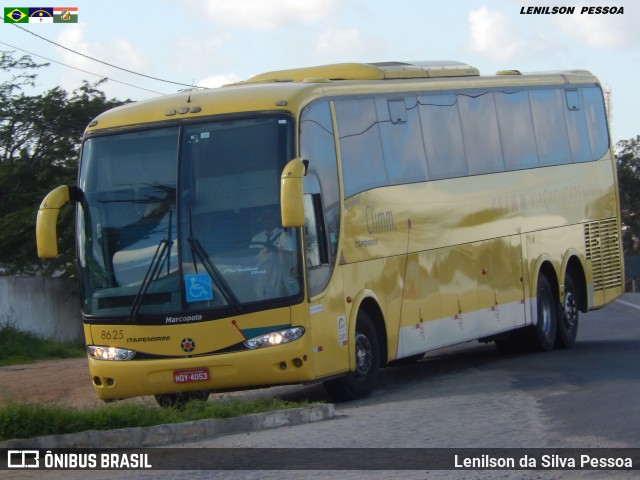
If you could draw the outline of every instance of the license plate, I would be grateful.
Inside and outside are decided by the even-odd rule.
[[[181,370],[177,370],[173,372],[174,378],[174,383],[188,383],[208,381],[209,379],[209,373],[208,368],[195,368],[197,369]]]

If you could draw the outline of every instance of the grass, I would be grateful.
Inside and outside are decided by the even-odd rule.
[[[32,333],[19,331],[14,327],[9,324],[0,325],[0,366],[4,366],[29,363],[32,363],[39,360],[82,357],[86,355],[86,351],[83,345],[63,343],[42,339]]]
[[[39,436],[73,433],[90,430],[108,430],[122,428],[141,427],[214,418],[224,419],[254,413],[258,413],[281,409],[303,407],[309,404],[291,402],[273,398],[262,398],[250,401],[235,399],[230,399],[217,402],[191,401],[181,408],[164,408],[135,404],[117,404],[91,409],[78,409],[62,406],[53,406],[18,403],[9,403],[0,407],[0,441],[21,438],[31,438]]]

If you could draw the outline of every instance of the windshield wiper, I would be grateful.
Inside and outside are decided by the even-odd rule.
[[[160,275],[164,257],[170,250],[173,243],[162,238],[157,247],[152,260],[134,300],[129,316],[130,321],[133,321],[137,315],[142,303],[143,299],[147,292],[152,280],[157,279]]]
[[[169,225],[167,238],[160,241],[156,249],[141,285],[134,299],[129,315],[129,320],[133,322],[138,313],[144,298],[152,281],[156,279],[160,276],[165,254],[167,258],[167,274],[169,273],[170,267],[170,254],[173,243],[171,238],[172,220],[172,209],[169,212]]]
[[[237,297],[218,269],[211,261],[206,251],[198,239],[193,235],[191,213],[191,208],[188,213],[188,218],[189,234],[188,241],[191,247],[192,255],[194,258],[194,267],[195,265],[195,257],[199,257],[198,258],[213,281],[218,288],[227,303],[238,311],[240,303]]]

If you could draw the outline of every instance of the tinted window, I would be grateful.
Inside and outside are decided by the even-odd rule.
[[[462,138],[461,124],[455,95],[448,95],[418,96],[419,112],[427,159],[429,175],[431,179],[440,179],[467,175],[468,173]]]
[[[567,163],[571,157],[565,114],[565,102],[563,91],[559,89],[548,89],[543,90],[533,90],[529,92],[531,102],[535,135],[538,151],[540,166],[549,166]]]
[[[500,136],[494,102],[493,93],[484,93],[477,95],[458,95],[458,101],[463,137],[469,175],[497,172],[504,170],[504,164],[500,142]]]
[[[367,189],[380,186],[557,165],[595,160],[603,156],[609,145],[609,140],[602,94],[598,87],[575,88],[536,88],[518,91],[471,91],[455,93],[340,101],[336,101],[346,197]]]
[[[339,189],[334,136],[328,102],[317,102],[306,107],[302,114],[300,130],[300,153],[303,159],[309,160],[308,172],[305,178],[305,242],[307,258],[307,271],[309,294],[313,296],[321,292],[328,282],[335,260],[339,235],[340,215]]]
[[[567,125],[572,157],[574,162],[585,162],[593,159],[589,137],[589,133],[584,110],[583,104],[579,90],[566,90],[567,108]]]
[[[498,119],[502,149],[506,170],[513,170],[538,167],[538,158],[536,142],[533,133],[533,123],[528,92],[519,91],[510,93],[498,92],[494,95]]]
[[[427,180],[427,165],[416,101],[416,97],[408,97],[404,99],[396,100],[378,99],[376,102],[381,140],[385,165],[390,184],[400,184]]]
[[[581,88],[583,100],[586,120],[589,132],[589,136],[594,160],[603,156],[609,146],[609,139],[605,108],[601,89],[595,88]]]
[[[349,197],[359,192],[388,184],[384,162],[374,99],[366,99],[364,100],[351,100],[336,102],[335,106],[343,170],[345,196]]]

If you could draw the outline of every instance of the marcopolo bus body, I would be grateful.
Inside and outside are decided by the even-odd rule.
[[[597,79],[585,70],[521,75],[517,70],[481,77],[475,68],[454,62],[409,64],[395,62],[380,64],[341,64],[268,73],[218,89],[179,94],[119,107],[97,117],[85,132],[77,187],[57,187],[42,203],[36,227],[40,257],[57,255],[55,225],[59,208],[70,199],[76,203],[78,269],[88,357],[95,390],[105,400],[152,394],[164,405],[216,391],[322,380],[336,400],[363,397],[373,390],[378,367],[416,359],[429,350],[473,340],[494,341],[500,350],[569,348],[575,341],[580,313],[603,306],[622,293],[623,280],[617,187],[602,91]]]

